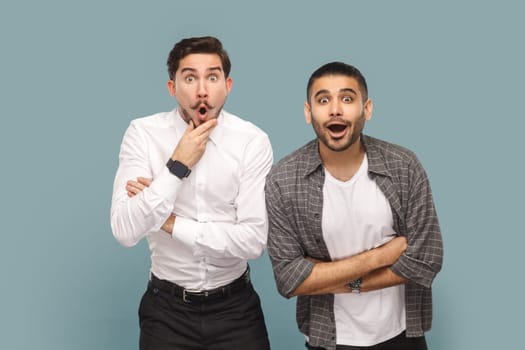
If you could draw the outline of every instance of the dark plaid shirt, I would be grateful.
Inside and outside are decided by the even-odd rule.
[[[366,150],[369,164],[368,174],[377,184],[388,200],[392,209],[395,232],[407,237],[408,249],[391,268],[393,272],[410,280],[405,286],[406,316],[406,334],[410,337],[420,336],[431,327],[432,315],[431,283],[442,266],[443,249],[440,229],[427,175],[414,153],[402,147],[363,135],[362,140]],[[322,234],[322,225],[324,172],[318,149],[318,141],[314,140],[284,158],[271,170],[266,183],[266,198],[269,217],[269,230],[268,249],[279,292],[287,298],[308,277],[314,264],[304,257],[311,257],[326,261],[331,259]],[[300,331],[309,336],[309,345],[335,349],[336,331],[333,308],[334,298],[333,294],[312,296],[299,296],[297,300],[297,321]]]

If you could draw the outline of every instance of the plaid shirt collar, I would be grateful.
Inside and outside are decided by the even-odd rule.
[[[362,142],[368,157],[369,162],[368,167],[369,172],[388,177],[391,177],[391,175],[385,164],[386,164],[378,150],[374,148],[374,144],[370,142],[370,137],[362,134],[361,137],[361,142]],[[319,139],[314,139],[306,145],[306,153],[307,155],[304,176],[307,177],[311,175],[319,169],[323,169],[323,164],[319,152]]]

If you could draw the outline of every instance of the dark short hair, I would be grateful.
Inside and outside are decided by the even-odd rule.
[[[170,79],[174,79],[181,60],[185,57],[191,54],[216,54],[221,58],[222,68],[226,77],[228,77],[231,69],[231,63],[228,54],[224,49],[221,42],[217,38],[210,36],[205,36],[203,37],[196,37],[183,39],[174,45],[173,49],[170,51],[167,62],[168,72]]]
[[[312,73],[308,81],[306,93],[307,93],[307,101],[310,102],[310,98],[311,88],[314,82],[318,79],[325,76],[330,75],[341,75],[353,78],[357,80],[364,102],[368,99],[368,91],[367,84],[365,78],[359,70],[355,67],[351,65],[341,62],[333,62],[325,64]]]

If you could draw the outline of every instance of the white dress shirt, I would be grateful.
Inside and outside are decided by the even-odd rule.
[[[115,177],[111,211],[111,225],[115,238],[125,246],[133,246],[147,236],[151,257],[151,272],[161,279],[169,280],[189,289],[206,290],[227,284],[241,275],[246,268],[247,260],[260,257],[266,247],[268,226],[264,194],[265,178],[274,162],[269,137],[253,124],[223,110],[218,118],[218,124],[211,133],[203,156],[191,170],[190,176],[181,180],[169,172],[165,164],[188,126],[176,110],[133,120],[124,135],[119,156],[119,166]],[[127,180],[136,180],[137,176],[153,179],[151,186],[130,199],[125,188]],[[176,217],[172,236],[160,229],[172,212]]]

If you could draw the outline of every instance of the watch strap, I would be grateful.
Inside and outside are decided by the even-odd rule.
[[[185,165],[181,162],[177,160],[174,160],[170,158],[167,163],[166,165],[170,172],[171,173],[176,176],[180,179],[182,179],[189,176],[191,172],[191,170]]]
[[[352,281],[348,283],[348,287],[351,291],[353,293],[360,293],[361,291],[362,278],[358,278],[358,279]]]

